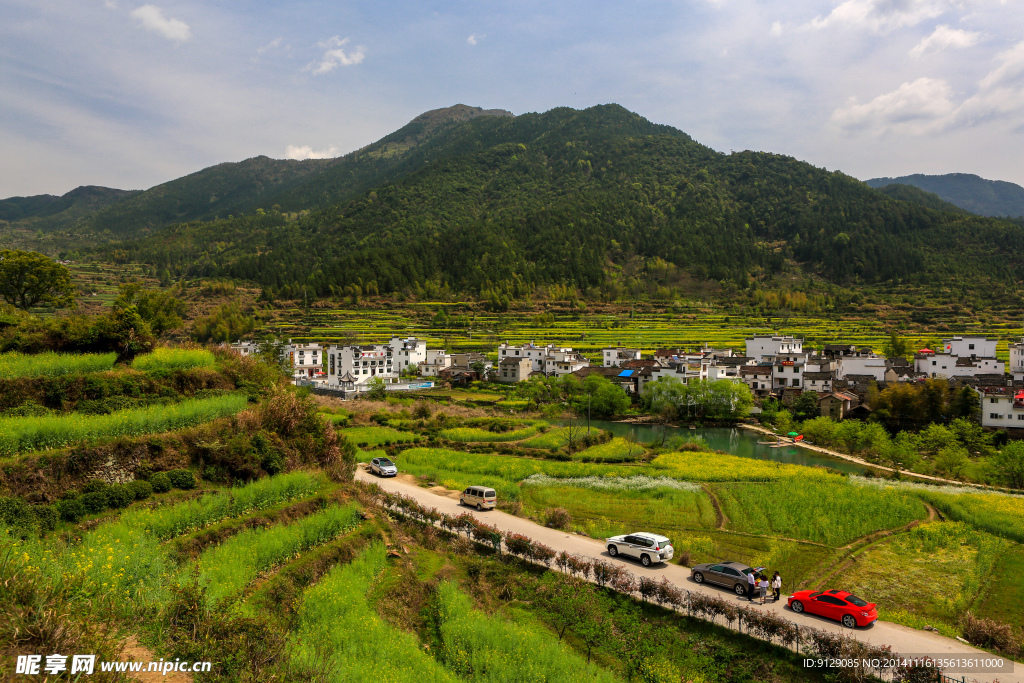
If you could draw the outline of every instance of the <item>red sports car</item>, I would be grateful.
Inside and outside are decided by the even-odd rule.
[[[849,628],[854,628],[858,626],[866,626],[878,618],[876,604],[867,602],[853,594],[839,590],[834,589],[823,592],[806,590],[797,592],[788,598],[789,607],[795,612],[813,614],[841,621],[843,625]]]

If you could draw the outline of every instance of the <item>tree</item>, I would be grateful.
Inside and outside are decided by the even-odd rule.
[[[949,477],[955,479],[960,478],[970,461],[966,449],[958,445],[952,445],[944,448],[937,454],[935,463],[937,469],[943,472]]]
[[[994,469],[1005,481],[1009,486],[1019,489],[1024,488],[1024,441],[1013,441],[1005,445],[1002,450],[992,457],[991,462]]]
[[[586,377],[583,382],[583,391],[589,398],[589,407],[592,415],[599,418],[608,418],[626,411],[630,405],[630,400],[623,389],[605,377],[597,374],[593,374]],[[586,410],[586,401],[581,398],[578,402],[579,410]]]
[[[895,330],[890,332],[889,339],[883,344],[883,352],[886,357],[906,357],[910,352],[911,348],[908,340],[899,336]]]
[[[967,449],[968,453],[977,453],[983,455],[988,455],[992,452],[991,435],[985,432],[977,422],[963,418],[956,418],[950,424],[950,428],[962,445]]]
[[[970,386],[965,386],[956,391],[950,403],[950,413],[953,418],[962,417],[970,419],[977,419],[980,414],[981,409],[978,394]]]
[[[140,282],[126,283],[120,287],[117,302],[123,305],[134,305],[140,317],[149,324],[151,330],[154,335],[159,336],[168,331],[180,328],[183,324],[182,317],[186,312],[185,303],[173,297],[170,293],[151,290],[144,290]]]
[[[6,249],[0,251],[0,296],[11,305],[24,310],[39,306],[51,306],[55,308],[74,307],[76,289],[71,280],[70,270],[40,253]]]
[[[803,391],[793,404],[792,409],[796,419],[802,422],[820,415],[817,393],[809,391]]]
[[[373,400],[383,400],[386,395],[386,385],[384,380],[380,376],[376,376],[369,379],[366,384],[368,385],[367,398]]]

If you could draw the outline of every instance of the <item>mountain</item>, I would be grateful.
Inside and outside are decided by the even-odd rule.
[[[876,178],[865,181],[868,185],[877,188],[893,184],[911,185],[938,196],[943,200],[978,215],[994,217],[1017,217],[1024,216],[1024,187],[1009,182],[987,180],[972,174],[953,173],[944,175],[929,175],[917,174],[895,178]]]
[[[931,209],[961,214],[972,213],[956,205],[946,201],[937,195],[923,190],[913,185],[896,183],[879,186],[878,191],[894,199],[910,202]]]
[[[1024,230],[1010,222],[930,208],[890,197],[845,174],[825,171],[790,157],[750,151],[724,155],[698,143],[680,130],[651,122],[614,104],[577,111],[566,107],[535,114],[448,119],[421,138],[430,121],[415,122],[276,196],[282,209],[211,221],[191,221],[115,247],[125,256],[177,275],[240,278],[256,282],[272,293],[306,288],[316,294],[465,292],[493,299],[523,297],[539,287],[572,287],[596,297],[615,297],[635,289],[668,288],[685,277],[749,287],[782,275],[849,285],[892,282],[938,287],[1000,282],[1009,287],[1024,277]],[[284,209],[317,204],[325,207],[300,217]]]
[[[61,196],[47,195],[39,195],[27,197],[12,197],[0,201],[0,220],[36,229],[51,230],[69,227],[85,217],[113,204],[131,197],[138,192],[94,186],[81,186]]]

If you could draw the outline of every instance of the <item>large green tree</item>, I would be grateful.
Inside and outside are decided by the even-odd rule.
[[[76,289],[67,268],[44,255],[37,252],[5,249],[0,252],[0,296],[11,305],[24,310],[39,306],[66,307],[74,306]]]

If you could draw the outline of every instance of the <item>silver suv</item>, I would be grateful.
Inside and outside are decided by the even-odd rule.
[[[397,468],[394,463],[385,457],[371,459],[370,468],[371,472],[381,476],[397,476]]]
[[[639,559],[645,568],[655,562],[667,562],[671,560],[674,553],[674,549],[669,538],[656,534],[644,532],[612,537],[606,540],[609,555],[616,558],[619,554]]]

